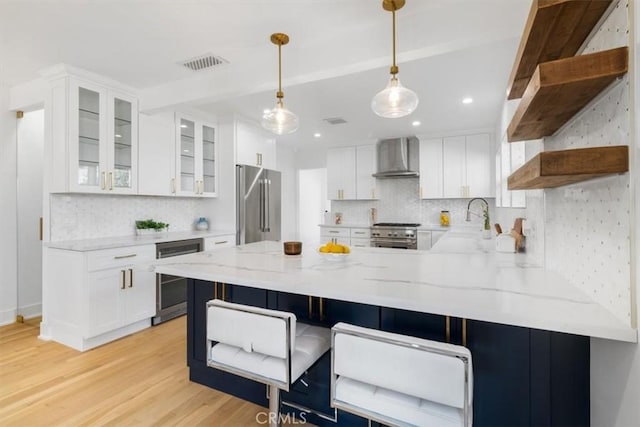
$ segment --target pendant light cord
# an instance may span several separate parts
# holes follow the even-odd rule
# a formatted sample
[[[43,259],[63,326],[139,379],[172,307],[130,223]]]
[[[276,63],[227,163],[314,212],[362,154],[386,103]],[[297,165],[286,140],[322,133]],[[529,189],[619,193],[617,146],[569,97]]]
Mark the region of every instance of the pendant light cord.
[[[279,87],[277,96],[279,99],[283,99],[283,95],[281,83],[281,55],[282,43],[278,43],[278,54],[279,58],[278,67],[278,73]]]
[[[395,75],[397,73],[396,56],[396,21],[395,10],[392,10],[392,28],[393,34],[392,38],[393,48],[393,61],[392,70],[391,74]],[[396,70],[395,72],[393,71]]]

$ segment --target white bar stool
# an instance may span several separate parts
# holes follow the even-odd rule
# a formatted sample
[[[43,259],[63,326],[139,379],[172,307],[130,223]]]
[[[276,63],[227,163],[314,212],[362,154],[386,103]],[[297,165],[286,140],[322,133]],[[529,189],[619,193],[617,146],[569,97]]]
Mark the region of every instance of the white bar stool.
[[[290,386],[330,348],[330,329],[298,323],[293,313],[264,309],[217,300],[212,300],[207,303],[207,366],[226,371],[267,385],[269,390],[269,426],[278,426],[280,421],[280,389],[288,391]]]
[[[412,425],[424,427],[472,427],[472,363],[470,351],[464,347],[354,326],[339,322],[331,329],[332,351],[331,406],[390,426],[401,426]]]

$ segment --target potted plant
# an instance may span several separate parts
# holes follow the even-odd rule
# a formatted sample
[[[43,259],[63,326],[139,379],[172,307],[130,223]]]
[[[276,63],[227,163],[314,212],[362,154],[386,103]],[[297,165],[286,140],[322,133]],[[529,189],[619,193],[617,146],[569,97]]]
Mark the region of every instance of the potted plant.
[[[151,219],[145,220],[139,220],[135,222],[136,226],[136,235],[153,234],[157,233],[168,232],[169,224],[161,222],[157,222]]]

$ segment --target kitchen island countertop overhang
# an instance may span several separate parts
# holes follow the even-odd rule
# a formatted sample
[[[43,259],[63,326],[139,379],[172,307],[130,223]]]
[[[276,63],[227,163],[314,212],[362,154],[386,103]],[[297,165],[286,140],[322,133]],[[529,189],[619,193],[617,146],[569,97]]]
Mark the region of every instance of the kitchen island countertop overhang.
[[[526,264],[526,257],[520,254],[499,254],[489,250],[452,253],[375,248],[356,248],[341,261],[329,260],[330,255],[320,254],[313,248],[303,248],[303,255],[293,256],[284,255],[281,242],[265,241],[158,261],[154,264],[156,272],[206,281],[227,283],[262,289],[373,305],[551,331],[637,343],[637,330],[616,317],[558,274],[543,268]]]

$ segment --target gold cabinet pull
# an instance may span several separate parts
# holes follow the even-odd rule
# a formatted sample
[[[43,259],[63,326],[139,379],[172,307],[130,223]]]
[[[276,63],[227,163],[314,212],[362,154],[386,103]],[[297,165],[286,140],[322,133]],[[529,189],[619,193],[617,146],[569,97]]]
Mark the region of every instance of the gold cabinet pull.
[[[323,321],[325,319],[324,312],[324,299],[321,297],[319,297],[319,316],[321,321]]]
[[[177,179],[173,178],[171,180],[171,193],[174,194],[176,193],[176,180]]]
[[[423,198],[423,188],[421,185],[419,191],[420,198]]]
[[[226,301],[226,284],[224,283],[221,284],[222,290],[222,300],[225,301]]]
[[[134,283],[133,276],[133,269],[129,269],[129,273],[130,279],[129,288],[132,288],[133,286],[133,281]]]
[[[113,190],[114,186],[114,174],[113,172],[109,172],[109,190]]]
[[[121,289],[124,290],[125,288],[126,276],[126,272],[125,270],[121,270]]]
[[[464,318],[462,320],[462,345],[466,347],[467,345],[467,320],[468,319]]]
[[[445,328],[446,342],[449,343],[450,343],[451,339],[451,320],[449,316],[446,316],[445,321]]]
[[[214,299],[218,299],[218,283],[216,282],[213,283],[214,291]]]
[[[106,172],[102,171],[104,172],[101,172],[101,188],[102,190],[106,190]]]
[[[43,223],[43,217],[39,217],[39,240],[42,241],[43,239],[44,226]]]
[[[213,243],[216,245],[218,245],[228,243],[228,240],[223,240],[225,241],[217,241]]]
[[[308,318],[311,319],[313,318],[313,298],[312,296],[308,296]]]

